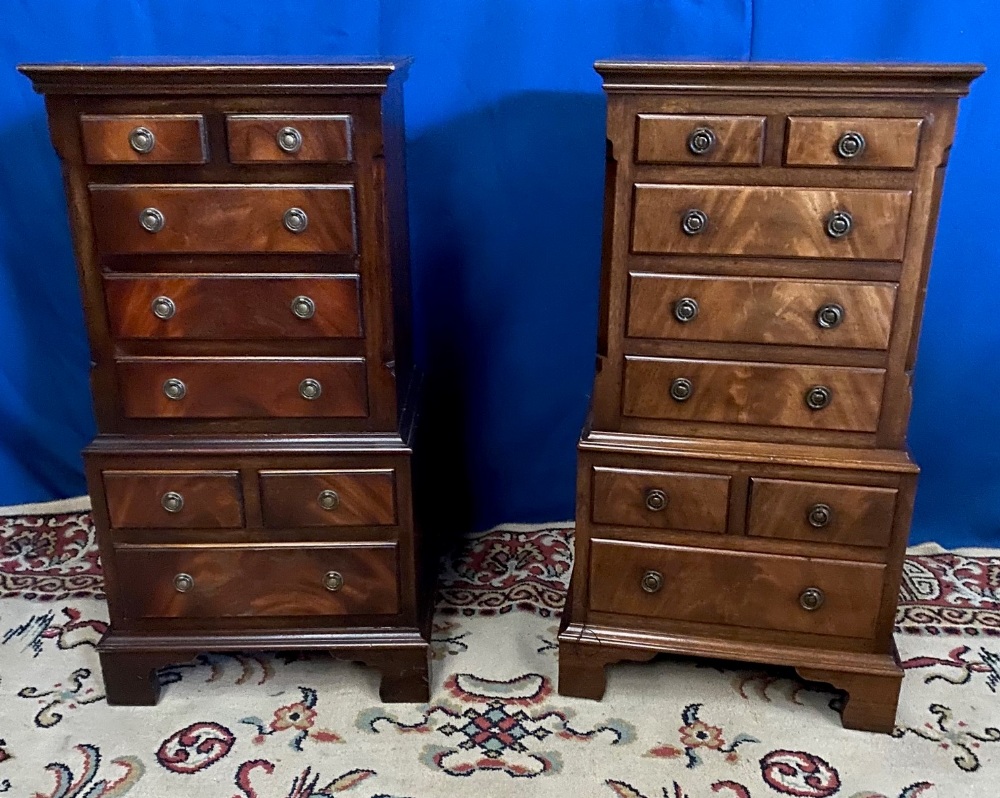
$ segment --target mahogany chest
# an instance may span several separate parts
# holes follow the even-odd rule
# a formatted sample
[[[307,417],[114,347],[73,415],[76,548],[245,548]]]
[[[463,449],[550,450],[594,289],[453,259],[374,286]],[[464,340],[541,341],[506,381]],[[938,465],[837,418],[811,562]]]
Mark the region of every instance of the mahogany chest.
[[[605,666],[619,660],[643,660],[664,652],[784,665],[846,691],[845,726],[881,731],[892,730],[902,674],[891,635],[918,471],[905,448],[913,366],[938,206],[959,100],[982,67],[913,65],[599,63],[608,102],[605,220],[597,367],[590,419],[579,444],[576,553],[570,598],[560,633],[560,693],[600,699],[605,689]]]
[[[426,701],[430,579],[425,579],[411,496],[411,459],[419,381],[411,361],[408,252],[402,101],[406,61],[335,63],[33,65],[20,68],[46,98],[51,137],[62,163],[92,353],[92,385],[99,435],[84,455],[112,622],[99,650],[109,704],[155,704],[158,667],[202,651],[325,649],[381,668],[383,700]]]

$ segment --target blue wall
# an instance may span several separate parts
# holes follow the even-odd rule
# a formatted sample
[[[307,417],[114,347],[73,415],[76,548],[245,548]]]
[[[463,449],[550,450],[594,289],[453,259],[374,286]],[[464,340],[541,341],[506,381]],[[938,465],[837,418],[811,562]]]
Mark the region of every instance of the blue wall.
[[[621,56],[736,59],[952,60],[994,62],[1000,13],[994,0],[943,5],[929,0],[810,0],[544,0],[331,2],[299,0],[296,14],[275,14],[272,0],[249,0],[212,12],[202,0],[174,0],[170,3],[5,0],[0,39],[0,153],[18,155],[0,160],[0,313],[5,322],[0,351],[0,504],[39,500],[84,492],[78,451],[94,435],[87,388],[87,353],[57,164],[48,142],[41,101],[13,68],[17,62],[144,56],[409,54],[416,57],[406,89],[411,225],[418,353],[430,369],[440,452],[453,468],[446,476],[474,528],[505,521],[541,521],[572,516],[576,439],[584,416],[593,368],[602,192],[604,104],[593,60]],[[1000,370],[989,368],[1000,328],[991,322],[1000,275],[989,243],[998,167],[983,155],[993,154],[1000,81],[988,74],[963,104],[958,140],[946,187],[917,378],[911,443],[925,470],[913,537],[965,545],[1000,543],[1000,469],[993,441]]]

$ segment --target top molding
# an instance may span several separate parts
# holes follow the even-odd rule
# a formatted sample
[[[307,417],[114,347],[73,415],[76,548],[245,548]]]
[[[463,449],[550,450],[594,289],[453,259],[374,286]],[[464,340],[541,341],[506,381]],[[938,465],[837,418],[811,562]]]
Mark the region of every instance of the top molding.
[[[604,80],[604,90],[609,93],[663,92],[831,96],[884,95],[934,95],[948,97],[961,97],[968,94],[970,83],[986,70],[981,64],[826,63],[722,62],[664,62],[636,60],[632,61],[598,61],[594,67]]]
[[[182,59],[144,60],[123,59],[99,64],[66,63],[22,64],[17,69],[32,81],[35,91],[41,94],[200,94],[205,95],[254,93],[265,94],[307,93],[313,94],[382,93],[391,83],[404,80],[411,62],[410,58],[325,60],[297,59],[293,60],[234,58],[205,60]]]

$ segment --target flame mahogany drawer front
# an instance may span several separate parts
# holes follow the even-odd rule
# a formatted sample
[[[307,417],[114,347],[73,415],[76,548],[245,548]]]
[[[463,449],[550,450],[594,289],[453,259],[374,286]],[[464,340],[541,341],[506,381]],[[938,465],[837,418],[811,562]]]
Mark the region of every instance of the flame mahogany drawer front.
[[[91,206],[98,249],[102,254],[247,253],[354,254],[357,250],[353,186],[344,184],[315,185],[249,186],[213,185],[91,185]]]
[[[397,523],[395,499],[395,471],[391,469],[374,469],[370,470],[268,470],[260,472],[261,506],[265,526],[278,528],[322,526],[390,526]]]
[[[208,150],[205,132],[204,118],[198,114],[112,115],[85,115],[80,118],[80,128],[85,161],[92,165],[131,164],[202,164],[208,160]]]
[[[857,638],[873,636],[885,579],[885,565],[754,553],[731,552],[596,539],[591,541],[590,568],[590,608],[595,611],[710,624]]]
[[[728,508],[730,480],[728,476],[631,469],[597,467],[593,471],[593,522],[602,524],[668,528],[678,530],[721,533],[725,531]]]
[[[226,119],[229,158],[232,163],[347,162],[352,161],[352,136],[350,115],[307,116],[303,115],[228,115]]]
[[[227,546],[193,545],[116,547],[114,552],[120,597],[128,619],[331,616],[346,615],[392,615],[398,613],[397,550],[395,543],[364,544]]]
[[[214,340],[309,338],[359,338],[363,335],[359,280],[356,275],[294,276],[150,275],[104,276],[104,288],[112,336],[124,339],[145,339],[182,338]]]
[[[923,120],[919,118],[858,118],[794,116],[788,119],[785,163],[789,166],[805,166],[878,169],[912,169],[916,166],[920,136]]]
[[[701,164],[758,165],[762,162],[765,118],[759,116],[713,116],[638,114],[637,121],[636,163]]]
[[[118,528],[241,528],[244,523],[242,496],[239,472],[226,470],[220,471],[115,471],[109,470],[102,473],[108,513],[112,526]]]

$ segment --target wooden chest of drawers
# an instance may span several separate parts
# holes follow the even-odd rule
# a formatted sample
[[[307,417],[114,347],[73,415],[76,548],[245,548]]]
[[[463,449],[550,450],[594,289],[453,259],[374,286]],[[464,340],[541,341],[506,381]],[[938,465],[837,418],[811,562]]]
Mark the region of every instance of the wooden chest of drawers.
[[[202,651],[260,649],[323,649],[382,668],[382,699],[426,701],[430,589],[412,510],[411,458],[420,380],[411,363],[407,224],[402,109],[406,62],[282,64],[40,65],[21,68],[46,97],[52,139],[62,162],[93,356],[92,381],[99,436],[84,454],[113,624],[99,647],[109,703],[155,703],[157,695],[156,667]]]
[[[976,66],[604,63],[597,64],[608,96],[607,172],[598,354],[591,418],[579,444],[576,553],[571,595],[560,633],[560,693],[599,699],[604,694],[606,664],[668,652],[793,666],[805,678],[831,683],[849,693],[843,723],[854,728],[891,731],[902,674],[891,638],[918,471],[905,450],[911,378],[943,175],[955,125],[957,101],[982,69]]]

